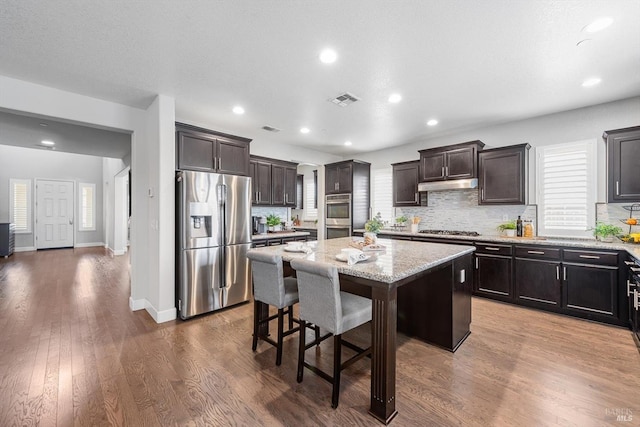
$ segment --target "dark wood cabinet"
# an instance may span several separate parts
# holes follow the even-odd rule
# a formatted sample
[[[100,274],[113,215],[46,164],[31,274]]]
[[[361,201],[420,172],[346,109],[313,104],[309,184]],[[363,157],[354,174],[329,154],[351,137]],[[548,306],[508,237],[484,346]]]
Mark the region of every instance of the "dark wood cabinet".
[[[271,194],[272,179],[271,170],[271,163],[267,161],[252,158],[250,162],[250,175],[252,179],[252,205],[272,205]]]
[[[515,290],[515,299],[522,304],[546,309],[555,310],[561,307],[562,293],[560,248],[555,248],[532,246],[515,246],[514,276]]]
[[[191,170],[207,172],[213,172],[246,176],[250,176],[249,153],[249,147],[250,139],[234,136],[176,122],[176,148],[177,170]]]
[[[479,204],[483,205],[500,204],[527,204],[528,164],[529,143],[512,146],[480,151],[478,155],[479,163]]]
[[[392,164],[393,172],[392,178],[393,182],[393,207],[414,206],[420,206],[420,200],[418,190],[418,184],[420,177],[419,168],[420,164],[418,161],[405,162]]]
[[[439,181],[453,179],[477,178],[477,154],[485,145],[480,141],[470,141],[470,142],[432,149],[420,150],[420,182]]]
[[[487,243],[477,243],[475,255],[475,293],[510,302],[513,298],[512,283],[512,249],[511,245]]]
[[[333,194],[350,193],[353,189],[352,183],[353,165],[351,160],[347,162],[343,162],[327,165],[325,165],[325,194]]]
[[[296,163],[289,162],[257,156],[251,156],[250,165],[251,175],[253,182],[252,205],[288,206],[295,207],[297,199],[296,185],[297,167]]]
[[[568,311],[593,320],[609,320],[618,318],[618,297],[619,279],[618,252],[592,251],[573,249],[563,249],[563,308]]]
[[[603,135],[607,145],[607,180],[608,202],[640,202],[640,126],[635,127],[606,131]]]

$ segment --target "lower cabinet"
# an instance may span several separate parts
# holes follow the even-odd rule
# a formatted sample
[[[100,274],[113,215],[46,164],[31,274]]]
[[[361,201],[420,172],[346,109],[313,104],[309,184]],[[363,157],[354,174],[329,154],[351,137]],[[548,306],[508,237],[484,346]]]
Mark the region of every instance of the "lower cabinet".
[[[506,257],[481,254],[476,254],[475,291],[478,294],[485,295],[502,300],[512,300],[512,284],[512,262],[511,257]]]
[[[556,309],[561,306],[562,290],[562,283],[560,279],[560,269],[561,263],[558,261],[550,261],[516,258],[515,263],[515,296],[516,300],[524,304],[547,309],[552,308]]]
[[[618,317],[618,306],[617,302],[618,288],[618,267],[612,267],[591,265],[563,264],[564,293],[564,302],[563,306],[566,310],[587,318],[595,320],[605,320]]]

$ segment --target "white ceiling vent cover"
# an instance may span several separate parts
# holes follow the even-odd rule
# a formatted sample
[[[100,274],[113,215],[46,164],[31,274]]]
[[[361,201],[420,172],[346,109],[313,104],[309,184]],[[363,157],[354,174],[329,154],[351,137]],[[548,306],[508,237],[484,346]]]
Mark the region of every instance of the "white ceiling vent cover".
[[[277,132],[281,131],[281,129],[266,125],[262,127],[263,130],[271,132]]]
[[[361,99],[356,96],[348,92],[346,92],[342,94],[337,96],[336,98],[330,99],[331,102],[339,106],[344,107],[354,103],[355,102],[360,100]]]

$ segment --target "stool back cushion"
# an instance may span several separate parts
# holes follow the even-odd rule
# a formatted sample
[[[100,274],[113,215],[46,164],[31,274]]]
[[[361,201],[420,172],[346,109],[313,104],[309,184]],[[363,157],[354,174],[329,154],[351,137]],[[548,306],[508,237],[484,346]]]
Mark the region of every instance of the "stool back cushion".
[[[337,269],[329,264],[299,259],[291,260],[291,265],[296,271],[298,281],[299,307],[300,318],[319,326],[334,334],[339,330],[342,323],[342,311],[339,279]]]
[[[283,308],[285,299],[285,289],[283,275],[283,270],[282,257],[278,255],[253,251],[248,251],[247,256],[251,261],[252,272],[254,291],[254,298],[257,300],[267,304],[273,305],[279,308]]]

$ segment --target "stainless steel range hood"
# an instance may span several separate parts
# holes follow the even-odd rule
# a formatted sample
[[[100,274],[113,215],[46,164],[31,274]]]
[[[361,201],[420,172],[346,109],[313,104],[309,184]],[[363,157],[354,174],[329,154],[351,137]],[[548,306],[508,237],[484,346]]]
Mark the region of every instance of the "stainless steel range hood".
[[[473,189],[478,187],[478,178],[474,178],[470,179],[448,180],[442,181],[418,183],[418,191],[421,192],[439,191],[450,190],[469,189]]]

